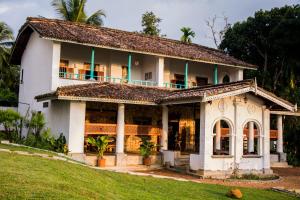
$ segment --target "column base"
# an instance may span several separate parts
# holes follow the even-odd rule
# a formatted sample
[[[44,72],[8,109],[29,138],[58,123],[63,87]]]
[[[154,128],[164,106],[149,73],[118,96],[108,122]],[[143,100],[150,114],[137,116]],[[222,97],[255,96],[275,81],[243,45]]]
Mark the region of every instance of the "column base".
[[[123,153],[116,153],[116,166],[121,167],[123,167],[127,166],[127,154]]]
[[[279,162],[286,162],[287,158],[286,160],[286,153],[281,152],[283,153],[278,153],[279,158]]]

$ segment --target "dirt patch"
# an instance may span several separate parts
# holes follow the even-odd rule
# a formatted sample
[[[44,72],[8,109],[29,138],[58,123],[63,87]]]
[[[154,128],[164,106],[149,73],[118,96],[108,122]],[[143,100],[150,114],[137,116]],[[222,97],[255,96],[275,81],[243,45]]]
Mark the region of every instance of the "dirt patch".
[[[196,177],[171,171],[164,169],[147,171],[143,173],[146,173],[165,176],[169,176],[177,178],[184,178],[191,181],[202,183],[218,184],[228,186],[236,186],[256,188],[266,189],[274,187],[283,187],[287,189],[300,189],[300,167],[296,167],[294,168],[273,168],[274,173],[278,174],[281,178],[279,180],[267,181],[252,181],[246,180],[248,181],[242,180],[227,180],[205,179],[200,179]]]

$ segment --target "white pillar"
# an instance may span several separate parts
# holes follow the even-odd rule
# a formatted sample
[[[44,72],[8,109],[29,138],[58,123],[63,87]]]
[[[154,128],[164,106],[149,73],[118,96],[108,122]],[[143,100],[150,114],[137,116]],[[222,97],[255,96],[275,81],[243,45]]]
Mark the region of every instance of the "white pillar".
[[[272,171],[270,168],[270,112],[264,105],[262,114],[263,124],[263,138],[262,142],[263,150],[263,163],[264,173],[271,173]]]
[[[164,59],[163,57],[159,57],[157,61],[156,68],[157,75],[156,79],[157,77],[157,82],[159,87],[163,87],[164,85]]]
[[[162,106],[162,124],[161,141],[161,151],[164,150],[168,150],[168,107],[166,106]]]
[[[254,152],[254,121],[253,123],[252,121],[248,123],[248,153],[250,153]]]
[[[51,86],[51,90],[53,91],[56,90],[59,85],[59,69],[61,53],[61,43],[57,42],[53,42],[52,51],[52,57],[51,77],[50,81]]]
[[[124,122],[125,116],[125,105],[123,104],[118,104],[117,122],[117,129],[116,148],[116,152],[117,154],[121,154],[124,153],[124,146],[125,128],[125,120]]]
[[[69,105],[69,110],[70,108],[69,115],[69,124],[68,143],[68,147],[71,154],[83,154],[84,152],[84,139],[85,123],[85,119],[86,103],[84,102],[75,102],[71,101]]]
[[[277,139],[277,152],[279,153],[283,153],[283,132],[282,119],[282,115],[277,115],[277,130],[278,134]]]
[[[218,120],[216,123],[216,138],[215,142],[216,148],[215,146],[216,150],[221,150],[221,120]]]

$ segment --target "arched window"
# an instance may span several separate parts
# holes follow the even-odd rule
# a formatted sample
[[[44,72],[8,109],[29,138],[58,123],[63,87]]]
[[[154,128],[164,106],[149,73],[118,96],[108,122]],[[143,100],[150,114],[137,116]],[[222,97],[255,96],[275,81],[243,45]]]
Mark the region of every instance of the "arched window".
[[[215,124],[213,130],[213,155],[230,155],[231,128],[230,127],[228,123],[224,120],[218,120]]]
[[[246,123],[243,130],[243,155],[259,155],[260,134],[259,127],[257,123],[253,121],[250,121]]]
[[[222,83],[229,83],[230,81],[230,77],[226,74],[223,78]]]

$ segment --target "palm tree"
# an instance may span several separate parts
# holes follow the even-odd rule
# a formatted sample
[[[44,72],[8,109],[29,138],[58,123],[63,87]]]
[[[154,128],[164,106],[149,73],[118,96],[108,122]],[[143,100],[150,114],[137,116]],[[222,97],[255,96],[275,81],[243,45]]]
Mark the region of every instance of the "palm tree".
[[[101,26],[103,25],[103,21],[102,17],[106,16],[104,11],[103,10],[99,10],[92,14],[91,16],[87,17],[85,10],[85,5],[87,1],[88,0],[52,0],[52,6],[56,9],[57,13],[61,16],[61,18],[68,21],[79,22],[80,22],[93,25]]]
[[[183,33],[183,35],[182,35],[180,40],[185,43],[189,44],[193,41],[191,41],[191,37],[195,38],[193,37],[195,37],[195,32],[190,29],[192,28],[187,27],[183,27],[180,29]]]
[[[11,50],[11,48],[10,48],[13,44],[14,37],[11,29],[6,23],[2,22],[0,22],[0,105],[11,105],[11,103],[15,103],[17,100],[17,93],[19,81],[19,67],[14,65],[10,65],[9,61]]]

